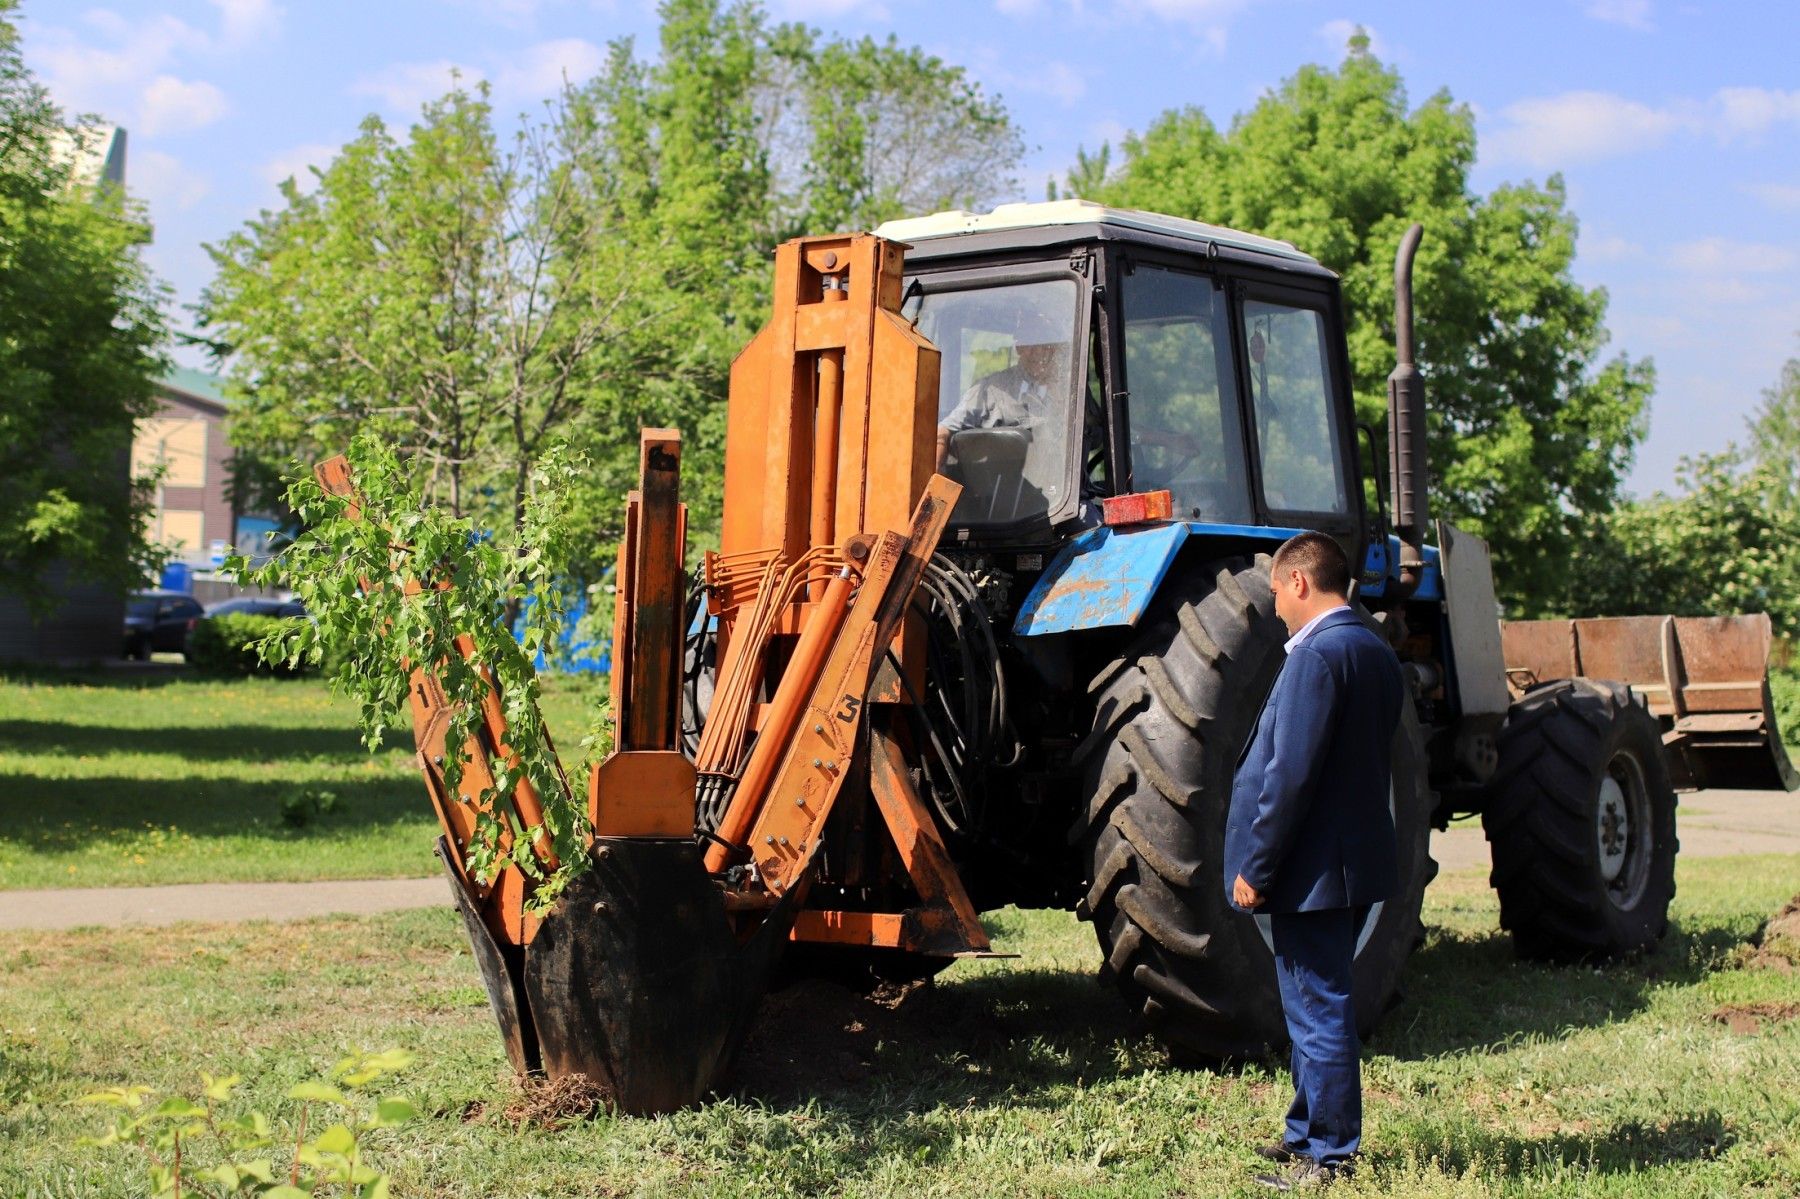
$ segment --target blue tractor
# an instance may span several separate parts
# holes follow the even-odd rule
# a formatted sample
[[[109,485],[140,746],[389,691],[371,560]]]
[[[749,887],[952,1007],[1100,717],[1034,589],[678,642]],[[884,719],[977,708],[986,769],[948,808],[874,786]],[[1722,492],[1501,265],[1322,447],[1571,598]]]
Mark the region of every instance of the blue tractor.
[[[1327,532],[1363,567],[1355,599],[1401,657],[1413,699],[1395,739],[1392,799],[1405,891],[1369,912],[1357,946],[1357,1008],[1366,1033],[1395,1000],[1405,959],[1421,939],[1421,895],[1435,873],[1430,833],[1460,815],[1482,814],[1505,925],[1525,955],[1586,959],[1643,950],[1664,934],[1674,883],[1676,785],[1792,786],[1763,685],[1767,618],[1501,623],[1486,543],[1443,523],[1428,541],[1424,392],[1412,352],[1410,273],[1420,229],[1408,232],[1396,261],[1398,366],[1391,377],[1385,473],[1370,429],[1355,420],[1338,277],[1290,244],[1187,220],[1066,201],[894,221],[875,232],[907,246],[902,312],[941,353],[936,467],[964,488],[921,596],[930,645],[918,782],[976,906],[1069,906],[1095,927],[1108,978],[1176,1053],[1211,1059],[1253,1053],[1284,1038],[1266,924],[1229,908],[1220,881],[1223,826],[1235,762],[1285,656],[1269,588],[1269,553],[1300,529]],[[878,973],[918,974],[940,964],[925,956],[872,952],[861,959]],[[1740,659],[1724,683],[1682,671],[1680,658],[1715,660]],[[814,896],[834,887],[828,854]]]

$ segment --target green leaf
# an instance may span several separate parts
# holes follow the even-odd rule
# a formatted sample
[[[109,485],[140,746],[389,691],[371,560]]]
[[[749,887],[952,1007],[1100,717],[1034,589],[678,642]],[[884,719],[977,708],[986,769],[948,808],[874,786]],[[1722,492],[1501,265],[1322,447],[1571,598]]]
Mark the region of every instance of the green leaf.
[[[241,1179],[252,1180],[265,1184],[271,1184],[275,1181],[272,1164],[269,1159],[252,1159],[233,1163]]]
[[[287,1092],[287,1098],[309,1102],[319,1102],[346,1105],[348,1101],[340,1090],[322,1082],[308,1081],[296,1085]]]
[[[356,1146],[356,1138],[352,1130],[342,1123],[330,1125],[310,1142],[311,1147],[321,1153],[337,1154],[346,1156],[353,1152]]]
[[[164,1100],[150,1115],[152,1119],[165,1120],[203,1118],[208,1114],[208,1109],[196,1105],[183,1097],[175,1096]]]
[[[229,1164],[221,1163],[208,1170],[199,1172],[195,1177],[209,1179],[217,1183],[229,1190],[236,1190],[242,1175],[237,1168]]]
[[[403,1097],[389,1097],[377,1101],[375,1116],[369,1127],[392,1127],[409,1122],[417,1118],[418,1114],[415,1105]]]
[[[153,1089],[145,1086],[115,1087],[81,1096],[71,1102],[77,1105],[99,1105],[133,1110],[141,1107],[146,1097],[154,1093]]]

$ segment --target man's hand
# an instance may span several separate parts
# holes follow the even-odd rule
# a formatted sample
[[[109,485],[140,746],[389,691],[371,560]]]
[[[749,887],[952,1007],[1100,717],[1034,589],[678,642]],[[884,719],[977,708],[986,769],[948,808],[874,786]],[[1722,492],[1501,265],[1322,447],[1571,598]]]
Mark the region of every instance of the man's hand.
[[[951,432],[948,428],[941,425],[937,427],[936,444],[936,456],[934,469],[940,471],[944,465],[949,452]]]
[[[1233,887],[1233,894],[1234,902],[1239,906],[1246,909],[1254,909],[1264,903],[1264,897],[1239,874],[1236,878]]]

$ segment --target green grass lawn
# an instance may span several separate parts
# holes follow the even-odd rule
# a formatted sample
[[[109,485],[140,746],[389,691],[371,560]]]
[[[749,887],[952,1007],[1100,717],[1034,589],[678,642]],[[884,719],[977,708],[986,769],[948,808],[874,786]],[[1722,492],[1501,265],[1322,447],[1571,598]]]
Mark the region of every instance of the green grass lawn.
[[[1095,977],[1092,932],[1064,914],[1000,911],[989,920],[998,943],[1021,958],[959,965],[891,1009],[814,982],[772,996],[729,1092],[704,1108],[658,1119],[580,1118],[553,1130],[508,1116],[521,1094],[507,1072],[460,929],[449,911],[422,911],[367,919],[0,936],[0,1194],[35,1198],[141,1194],[130,1151],[73,1144],[103,1126],[102,1113],[66,1102],[105,1084],[192,1089],[200,1071],[246,1075],[244,1103],[291,1120],[284,1092],[352,1047],[413,1049],[418,1062],[395,1083],[426,1115],[376,1141],[376,1158],[405,1196],[823,1195],[1200,1196],[1256,1194],[1248,1146],[1275,1133],[1290,1085],[1278,1063],[1208,1073],[1173,1069]],[[1363,1173],[1332,1195],[1790,1196],[1800,1192],[1800,1021],[1767,1022],[1755,1033],[1735,1032],[1713,1017],[1722,1005],[1766,1000],[1800,1005],[1800,975],[1744,967],[1736,950],[1800,883],[1800,856],[1683,861],[1674,932],[1654,954],[1602,970],[1521,965],[1496,929],[1496,905],[1478,873],[1445,876],[1428,893],[1429,938],[1411,965],[1406,998],[1366,1050],[1367,1158]]]
[[[410,727],[400,730],[373,756],[359,742],[355,705],[315,680],[205,680],[174,670],[0,675],[0,890],[65,886],[110,886],[185,882],[427,876],[439,869],[430,854],[436,828],[423,783],[413,765]],[[546,715],[573,773],[593,694],[591,683],[547,679]],[[320,815],[305,797],[331,792],[334,810]],[[282,818],[289,800],[309,817],[297,825]]]

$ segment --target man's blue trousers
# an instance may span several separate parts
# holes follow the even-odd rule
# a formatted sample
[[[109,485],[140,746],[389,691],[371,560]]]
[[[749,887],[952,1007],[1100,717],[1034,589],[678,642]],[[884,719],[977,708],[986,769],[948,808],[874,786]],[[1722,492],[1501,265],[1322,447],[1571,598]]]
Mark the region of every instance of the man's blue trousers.
[[[1286,1142],[1293,1150],[1326,1165],[1342,1162],[1357,1151],[1361,1134],[1360,1050],[1353,1006],[1352,971],[1356,938],[1367,910],[1345,908],[1269,915],[1279,989],[1292,1046],[1291,1065],[1296,1094],[1287,1116]]]

